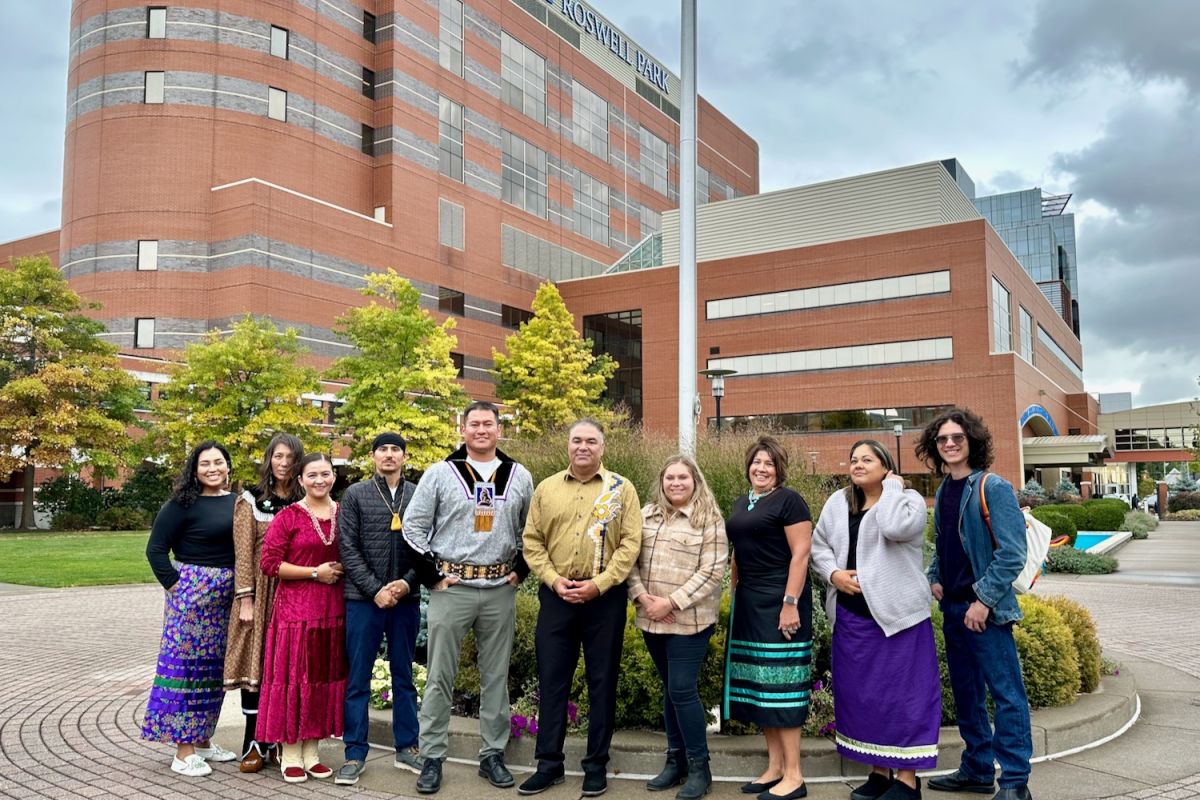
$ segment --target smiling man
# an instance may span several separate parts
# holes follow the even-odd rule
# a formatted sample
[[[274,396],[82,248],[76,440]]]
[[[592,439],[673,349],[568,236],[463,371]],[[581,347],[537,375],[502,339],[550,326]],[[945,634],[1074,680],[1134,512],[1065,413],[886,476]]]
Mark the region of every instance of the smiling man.
[[[518,788],[519,794],[535,794],[563,781],[568,694],[581,647],[584,653],[589,701],[587,753],[583,759],[583,796],[596,796],[606,791],[606,768],[614,728],[616,696],[626,613],[626,579],[641,550],[641,509],[636,490],[628,480],[603,468],[604,432],[600,422],[584,418],[570,427],[568,434],[569,468],[542,481],[535,491],[524,535],[525,560],[541,580],[539,616],[535,633],[540,694],[536,751],[537,771]]]
[[[502,761],[510,730],[509,717],[508,672],[515,622],[516,587],[529,571],[522,556],[522,533],[534,488],[529,470],[499,450],[500,420],[497,406],[483,401],[471,403],[463,412],[461,432],[464,444],[425,473],[404,517],[404,536],[413,549],[424,556],[432,590],[427,611],[428,639],[428,675],[420,711],[420,753],[424,763],[415,788],[424,795],[439,791],[442,780],[442,764],[447,754],[452,695],[463,639],[474,630],[481,687],[479,722],[482,741],[479,775],[498,788],[512,787],[514,780]]]

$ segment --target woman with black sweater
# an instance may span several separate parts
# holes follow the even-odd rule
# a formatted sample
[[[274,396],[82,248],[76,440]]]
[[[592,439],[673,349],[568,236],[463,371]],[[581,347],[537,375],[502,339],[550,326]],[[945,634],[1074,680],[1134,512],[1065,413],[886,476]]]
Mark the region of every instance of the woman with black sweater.
[[[212,742],[223,698],[222,680],[228,622],[233,594],[234,550],[232,532],[234,497],[227,488],[231,465],[227,450],[215,441],[206,441],[192,450],[172,496],[157,514],[145,554],[156,577],[166,590],[164,625],[156,672],[145,715],[141,738],[176,744],[171,770],[187,777],[201,777],[212,772],[206,761],[232,761],[238,756]]]

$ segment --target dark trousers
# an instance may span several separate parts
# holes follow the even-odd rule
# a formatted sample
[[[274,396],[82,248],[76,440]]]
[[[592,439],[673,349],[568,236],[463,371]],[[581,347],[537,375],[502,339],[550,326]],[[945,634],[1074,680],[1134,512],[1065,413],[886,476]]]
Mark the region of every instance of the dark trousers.
[[[418,743],[417,698],[412,673],[412,663],[420,620],[420,609],[418,603],[401,603],[388,609],[380,609],[373,601],[346,601],[346,652],[348,660],[348,672],[344,703],[344,731],[345,759],[350,760],[365,760],[368,750],[369,707],[371,674],[383,637],[387,637],[389,665],[392,679],[393,744],[398,750],[414,746]]]
[[[989,620],[983,633],[972,632],[964,625],[964,616],[970,604],[966,602],[943,601],[941,605],[944,616],[943,626],[948,671],[956,706],[957,721],[965,746],[961,761],[961,772],[974,778],[990,780],[994,774],[994,763],[998,761],[1001,769],[1000,788],[1012,788],[1027,784],[1032,750],[1030,710],[1011,624],[996,625]],[[987,697],[989,691],[994,702],[994,729],[988,714]]]
[[[707,758],[706,717],[698,692],[698,678],[715,625],[691,635],[642,633],[647,649],[654,663],[664,686],[664,719],[668,748],[673,751],[686,749],[688,759]]]
[[[543,584],[539,591],[540,606],[535,637],[539,684],[539,725],[535,755],[540,773],[562,774],[567,720],[567,706],[573,677],[581,648],[584,656],[589,701],[587,753],[582,760],[583,771],[604,771],[609,759],[609,749],[615,725],[616,692],[626,618],[627,592],[623,582],[591,602],[580,604],[567,603]]]

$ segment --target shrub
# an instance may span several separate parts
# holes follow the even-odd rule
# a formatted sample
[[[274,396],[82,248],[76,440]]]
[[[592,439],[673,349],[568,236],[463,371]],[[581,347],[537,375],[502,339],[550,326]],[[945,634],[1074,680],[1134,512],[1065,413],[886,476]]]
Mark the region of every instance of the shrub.
[[[1118,561],[1111,556],[1091,554],[1068,547],[1050,549],[1047,558],[1045,568],[1045,572],[1052,572],[1087,575],[1094,574],[1107,574],[1116,571],[1118,567]]]
[[[1077,527],[1071,518],[1054,510],[1058,506],[1043,506],[1032,510],[1032,516],[1050,527],[1054,538],[1065,535],[1069,537],[1068,548],[1073,547],[1077,534]]]
[[[950,682],[945,649],[945,641],[943,629],[943,614],[939,606],[935,603],[932,610],[932,621],[938,665],[941,690],[941,725],[956,725],[956,707]]]
[[[1071,629],[1056,609],[1039,598],[1031,595],[1022,595],[1018,599],[1024,618],[1012,628],[1020,658],[1023,676],[1030,705],[1036,707],[1052,707],[1066,705],[1072,702],[1080,683],[1080,670]]]
[[[1087,530],[1088,518],[1088,512],[1081,504],[1057,503],[1040,507],[1042,508],[1066,516],[1075,524],[1077,530]]]
[[[537,673],[535,647],[535,633],[539,604],[537,598],[519,592],[516,598],[516,616],[512,651],[509,667],[508,684],[511,701],[517,701],[529,687],[537,684]],[[480,693],[480,676],[477,660],[476,642],[473,630],[464,638],[460,651],[460,663],[454,686],[455,707],[477,713]]]
[[[1077,488],[1068,478],[1064,477],[1059,482],[1050,494],[1052,498],[1059,502],[1075,500],[1077,501],[1079,497],[1079,492]]]
[[[1034,479],[1030,479],[1025,483],[1024,487],[1020,490],[1019,494],[1044,498],[1047,496],[1045,491],[1038,481]]]
[[[165,466],[149,461],[142,461],[126,480],[119,491],[119,504],[143,512],[152,518],[171,495],[173,477]]]
[[[1085,512],[1085,529],[1093,531],[1117,531],[1130,507],[1122,501],[1113,499],[1097,499],[1085,502],[1082,507]]]
[[[1043,597],[1043,601],[1057,610],[1065,623],[1071,629],[1079,667],[1080,679],[1078,691],[1088,693],[1095,691],[1099,687],[1101,672],[1101,649],[1094,621],[1089,611],[1082,605],[1063,596]]]
[[[63,511],[55,514],[51,519],[51,528],[58,531],[75,530],[86,530],[91,526],[93,517],[87,515],[69,511]]]
[[[1190,509],[1167,514],[1164,518],[1167,521],[1200,521],[1200,510],[1194,509]]]
[[[925,531],[925,542],[931,544],[935,543],[936,539],[936,531],[934,523],[934,509],[931,507],[927,509],[927,517]]]
[[[1132,539],[1145,539],[1149,537],[1149,532],[1157,528],[1158,520],[1154,515],[1139,511],[1128,511],[1124,518],[1120,530],[1132,532]]]
[[[1047,495],[1045,490],[1036,480],[1030,479],[1018,493],[1018,502],[1023,507],[1035,508],[1053,502]]]
[[[75,475],[64,474],[43,483],[36,495],[36,501],[40,507],[54,518],[63,513],[69,513],[81,517],[85,520],[82,527],[87,527],[107,505],[105,494]]]
[[[1174,495],[1168,499],[1167,510],[1172,513],[1180,511],[1200,509],[1200,492],[1181,492]]]
[[[1177,492],[1188,493],[1193,493],[1200,490],[1200,486],[1197,482],[1196,476],[1189,469],[1183,473],[1175,484],[1174,488]]]
[[[146,513],[140,510],[119,506],[115,506],[104,510],[96,517],[96,525],[102,529],[117,531],[143,530],[149,527],[151,521]]]

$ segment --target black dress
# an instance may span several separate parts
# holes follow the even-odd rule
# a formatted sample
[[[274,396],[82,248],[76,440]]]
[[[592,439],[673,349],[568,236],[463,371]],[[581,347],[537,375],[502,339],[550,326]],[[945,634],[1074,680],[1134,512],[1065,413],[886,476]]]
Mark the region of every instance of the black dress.
[[[812,666],[812,632],[811,589],[807,577],[798,598],[799,629],[788,641],[777,627],[788,576],[791,554],[784,528],[811,520],[809,509],[800,494],[783,486],[758,500],[751,511],[747,495],[738,499],[725,528],[736,559],[738,579],[732,606],[726,657],[724,708],[725,718],[769,727],[792,728],[803,726],[808,716]]]

